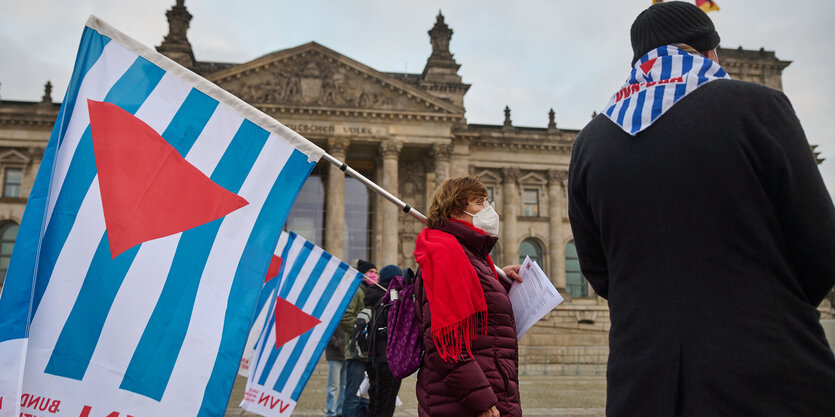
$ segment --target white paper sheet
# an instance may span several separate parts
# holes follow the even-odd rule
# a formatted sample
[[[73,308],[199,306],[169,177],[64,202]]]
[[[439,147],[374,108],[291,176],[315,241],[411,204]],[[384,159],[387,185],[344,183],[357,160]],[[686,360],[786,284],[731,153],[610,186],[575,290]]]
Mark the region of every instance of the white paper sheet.
[[[513,309],[517,333],[517,340],[521,338],[527,330],[564,300],[536,262],[531,261],[527,256],[519,271],[524,282],[514,282],[509,292],[509,296]]]

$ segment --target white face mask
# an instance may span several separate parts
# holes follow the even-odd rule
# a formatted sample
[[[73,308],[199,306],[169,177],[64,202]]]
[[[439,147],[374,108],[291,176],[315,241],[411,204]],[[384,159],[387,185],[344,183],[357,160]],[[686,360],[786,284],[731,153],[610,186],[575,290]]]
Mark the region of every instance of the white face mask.
[[[473,225],[478,228],[483,230],[489,235],[494,237],[498,235],[499,227],[499,216],[496,212],[491,204],[475,214],[464,211],[473,217]]]

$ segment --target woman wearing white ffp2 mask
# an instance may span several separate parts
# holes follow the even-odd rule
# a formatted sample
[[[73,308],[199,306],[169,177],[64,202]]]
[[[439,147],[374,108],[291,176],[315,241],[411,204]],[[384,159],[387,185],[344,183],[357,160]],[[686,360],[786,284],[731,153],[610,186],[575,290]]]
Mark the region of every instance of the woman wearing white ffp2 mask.
[[[468,215],[472,216],[472,222],[474,226],[481,229],[488,234],[494,237],[498,235],[500,218],[496,211],[495,211],[493,203],[489,203],[485,200],[474,203],[484,207],[481,210],[474,214],[464,211]]]
[[[511,303],[507,295],[511,284],[500,279],[490,254],[498,239],[499,217],[487,201],[488,189],[477,177],[460,177],[445,180],[435,192],[426,219],[427,228],[422,230],[416,240],[414,256],[420,268],[414,291],[419,329],[424,348],[417,384],[419,408],[422,416],[522,417],[518,386],[518,345]],[[509,277],[520,282],[519,265],[510,265],[501,270]]]

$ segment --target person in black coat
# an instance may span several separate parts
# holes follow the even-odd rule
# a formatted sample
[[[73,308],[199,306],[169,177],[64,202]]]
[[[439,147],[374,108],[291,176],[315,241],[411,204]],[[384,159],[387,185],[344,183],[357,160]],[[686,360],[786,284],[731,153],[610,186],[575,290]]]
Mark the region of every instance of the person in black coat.
[[[342,413],[342,408],[345,396],[346,377],[347,375],[344,368],[346,340],[345,332],[341,328],[337,327],[334,332],[327,345],[325,350],[325,354],[329,371],[326,392],[326,410],[325,417],[341,417]]]
[[[369,331],[369,355],[367,369],[369,380],[369,402],[368,417],[391,417],[395,410],[396,400],[402,380],[394,378],[388,365],[386,357],[387,333],[387,307],[381,303],[386,291],[376,286],[369,286],[364,295],[364,306],[372,310],[371,321],[368,328],[374,332]],[[396,276],[402,276],[402,269],[394,265],[387,265],[380,270],[378,283],[383,287],[387,288],[392,279]]]
[[[600,296],[608,299],[611,319],[610,350],[607,374],[607,416],[835,416],[835,357],[828,347],[816,307],[835,284],[835,210],[798,119],[784,93],[757,84],[730,80],[716,61],[719,38],[708,16],[692,4],[666,1],[645,9],[632,26],[633,68],[626,85],[615,93],[608,107],[581,131],[574,144],[569,172],[569,216],[583,274]]]

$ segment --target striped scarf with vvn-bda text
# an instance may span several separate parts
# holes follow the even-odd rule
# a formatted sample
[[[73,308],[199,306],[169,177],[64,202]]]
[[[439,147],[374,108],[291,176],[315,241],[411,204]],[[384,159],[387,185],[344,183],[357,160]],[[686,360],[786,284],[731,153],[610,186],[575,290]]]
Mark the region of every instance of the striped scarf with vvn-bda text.
[[[605,108],[604,114],[625,131],[633,136],[647,128],[682,98],[708,82],[719,79],[731,79],[726,71],[717,63],[700,55],[692,53],[683,46],[666,45],[652,50],[640,58],[634,66],[624,86],[614,94]]]

